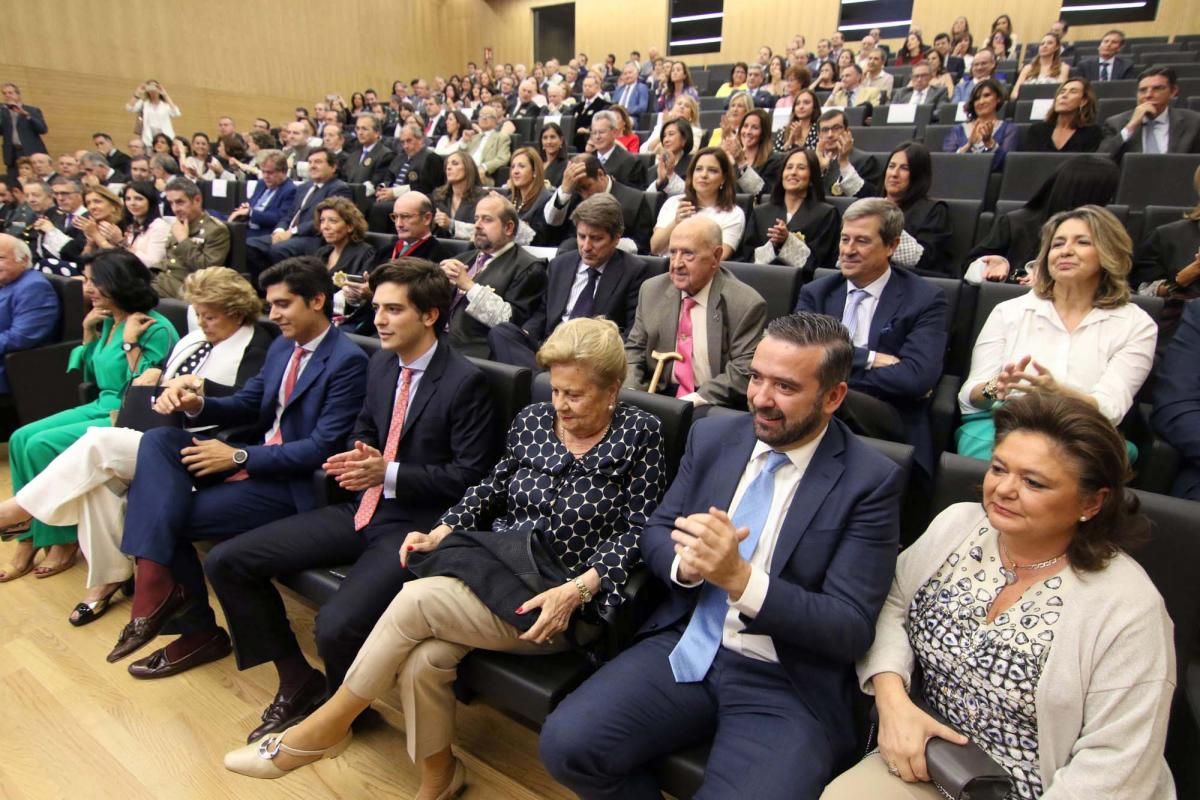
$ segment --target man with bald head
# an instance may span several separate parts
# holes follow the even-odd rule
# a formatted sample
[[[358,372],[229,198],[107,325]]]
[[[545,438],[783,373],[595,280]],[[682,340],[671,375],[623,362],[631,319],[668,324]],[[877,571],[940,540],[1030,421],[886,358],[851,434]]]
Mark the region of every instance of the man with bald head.
[[[36,347],[51,342],[58,324],[59,306],[56,292],[43,274],[31,268],[33,261],[29,246],[23,241],[8,234],[0,234],[0,394],[8,394],[10,390],[4,364],[5,356],[9,353]]]
[[[694,216],[678,224],[670,236],[668,273],[646,280],[641,287],[635,318],[625,343],[627,366],[626,387],[646,390],[657,365],[652,352],[677,352],[683,357],[666,365],[656,391],[690,401],[699,408],[711,404],[744,410],[750,362],[766,321],[766,300],[722,267],[722,242],[720,225],[708,217]]]
[[[538,88],[536,82],[532,77],[521,81],[518,87],[516,100],[511,105],[509,111],[509,117],[513,119],[524,118],[535,119],[544,113],[544,108],[534,100]]]

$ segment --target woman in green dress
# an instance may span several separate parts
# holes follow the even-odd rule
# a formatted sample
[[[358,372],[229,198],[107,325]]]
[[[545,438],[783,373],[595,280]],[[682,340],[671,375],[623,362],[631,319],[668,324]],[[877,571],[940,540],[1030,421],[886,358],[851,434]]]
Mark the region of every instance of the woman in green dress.
[[[138,258],[123,250],[102,251],[84,266],[84,292],[93,307],[84,320],[83,342],[71,353],[68,370],[82,370],[82,380],[97,384],[99,395],[98,399],[20,427],[9,440],[10,470],[14,494],[91,427],[110,426],[126,385],[142,371],[161,362],[179,337],[168,319],[152,310],[159,298],[151,286],[151,274]],[[78,550],[76,526],[50,526],[34,520],[22,535],[11,565],[0,576],[2,583],[34,571],[39,579],[62,572],[73,564]],[[38,549],[49,548],[49,553],[35,569],[34,560]]]

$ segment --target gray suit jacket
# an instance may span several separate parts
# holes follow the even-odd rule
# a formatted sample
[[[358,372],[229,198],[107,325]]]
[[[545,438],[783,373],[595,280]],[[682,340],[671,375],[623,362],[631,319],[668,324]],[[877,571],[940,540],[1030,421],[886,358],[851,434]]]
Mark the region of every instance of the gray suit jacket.
[[[744,407],[749,366],[766,321],[766,302],[754,289],[734,278],[723,266],[714,277],[709,296],[707,343],[711,379],[697,388],[697,393],[709,403],[739,409]],[[668,274],[647,279],[641,286],[635,318],[626,340],[627,373],[624,386],[646,390],[656,364],[650,353],[676,350],[677,328],[682,299],[681,293],[671,282]],[[670,380],[660,380],[660,389]]]
[[[1200,113],[1185,109],[1169,107],[1168,153],[1200,153]],[[1143,153],[1141,129],[1126,142],[1122,142],[1121,131],[1129,122],[1133,114],[1132,110],[1111,117],[1106,120],[1104,130],[1105,138],[1100,147],[1100,152],[1105,152],[1119,157],[1127,153]]]
[[[925,105],[932,105],[935,109],[949,100],[948,95],[944,87],[940,86],[930,86],[927,91],[927,95]],[[895,90],[890,103],[897,104],[905,104],[910,102],[914,91],[911,87],[905,87]]]
[[[497,129],[484,142],[482,133],[475,135],[466,150],[478,163],[482,163],[481,177],[488,186],[493,183],[492,175],[500,168],[507,165],[510,158],[511,140],[508,135]],[[484,143],[480,153],[480,142]]]

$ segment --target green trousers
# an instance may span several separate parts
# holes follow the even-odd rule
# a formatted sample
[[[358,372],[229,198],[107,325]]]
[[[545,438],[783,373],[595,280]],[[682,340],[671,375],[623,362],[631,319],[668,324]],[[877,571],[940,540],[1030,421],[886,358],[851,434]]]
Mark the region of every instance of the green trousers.
[[[12,434],[9,443],[9,456],[12,485],[14,494],[39,473],[54,459],[84,434],[90,427],[107,427],[111,425],[110,411],[93,402],[83,406],[63,411],[21,427]],[[69,544],[77,541],[77,526],[49,526],[34,519],[30,531],[19,538],[26,540],[31,538],[35,547]]]

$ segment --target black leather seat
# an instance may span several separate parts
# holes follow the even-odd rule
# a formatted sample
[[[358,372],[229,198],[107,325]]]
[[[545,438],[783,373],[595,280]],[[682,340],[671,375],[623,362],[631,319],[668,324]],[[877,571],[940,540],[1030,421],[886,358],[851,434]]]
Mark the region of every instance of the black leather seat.
[[[803,270],[785,265],[759,264],[726,261],[722,263],[737,279],[754,289],[767,303],[767,321],[790,314],[795,307],[803,280]]]
[[[218,196],[214,193],[213,188],[217,181],[201,180],[196,182],[201,190],[204,209],[223,220],[244,201],[244,182],[233,180],[222,180],[224,196]]]
[[[393,233],[383,233],[368,231],[365,235],[365,241],[374,249],[378,252],[391,252],[394,248],[397,241],[397,236]]]
[[[991,172],[992,154],[967,154],[931,152],[933,175],[930,195],[940,199],[955,199],[980,200],[986,197]]]
[[[247,272],[246,244],[248,236],[248,224],[240,220],[226,223],[230,233],[230,252],[228,257],[227,266],[243,274]]]
[[[983,205],[982,199],[959,199],[953,198],[943,200],[948,204],[951,239],[948,255],[949,262],[952,267],[952,274],[958,275],[962,273],[965,259],[976,241],[976,228]]]
[[[438,237],[437,242],[444,248],[452,253],[459,254],[466,252],[473,249],[473,244],[469,241],[465,240],[451,239]]]
[[[41,347],[11,352],[5,355],[5,367],[10,386],[10,396],[18,424],[27,424],[78,404],[79,372],[66,372],[70,354],[82,339],[82,321],[85,315],[85,302],[82,292],[82,282],[61,276],[47,275],[59,301],[59,321],[53,343]]]
[[[1161,205],[1192,206],[1195,202],[1195,191],[1190,178],[1200,166],[1200,154],[1162,154],[1128,153],[1122,158],[1120,179],[1115,202],[1127,205],[1137,212],[1149,204]]]
[[[154,310],[161,314],[169,320],[175,328],[181,338],[188,333],[188,312],[189,304],[185,301],[173,298],[161,298]]]
[[[999,200],[1009,200],[1026,201],[1030,199],[1045,180],[1066,162],[1075,158],[1094,154],[1077,153],[1014,152],[1006,156],[1000,187]]]

